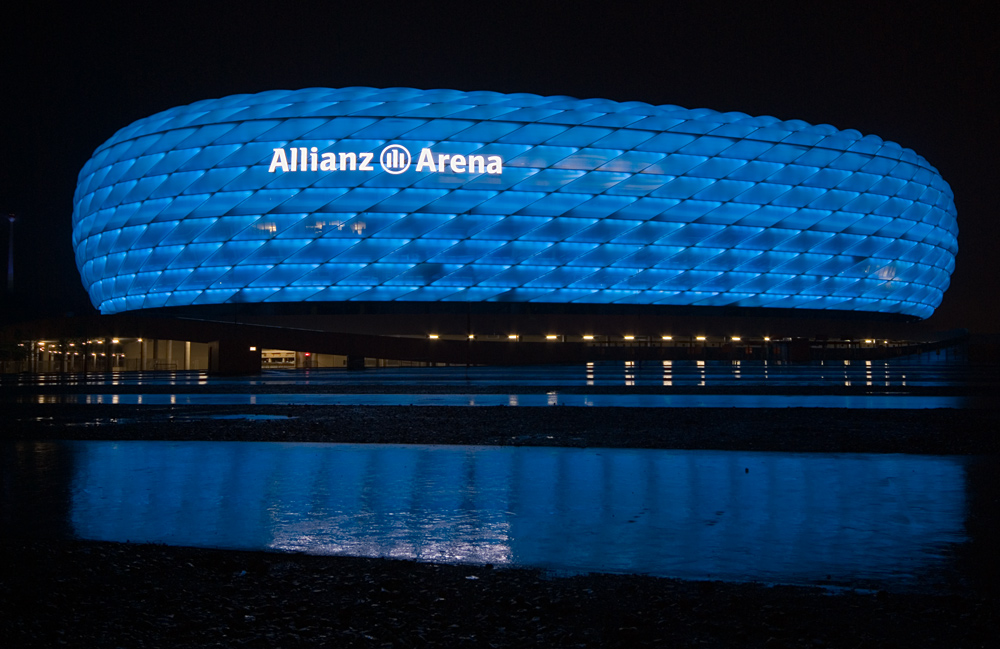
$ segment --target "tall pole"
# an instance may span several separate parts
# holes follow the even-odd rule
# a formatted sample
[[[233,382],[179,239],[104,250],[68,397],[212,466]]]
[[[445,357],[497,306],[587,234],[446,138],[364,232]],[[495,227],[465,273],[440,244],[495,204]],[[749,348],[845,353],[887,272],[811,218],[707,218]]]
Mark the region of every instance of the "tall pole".
[[[15,216],[13,213],[8,214],[9,224],[9,247],[8,254],[7,277],[7,289],[8,293],[13,293],[13,257],[14,251],[13,236]]]

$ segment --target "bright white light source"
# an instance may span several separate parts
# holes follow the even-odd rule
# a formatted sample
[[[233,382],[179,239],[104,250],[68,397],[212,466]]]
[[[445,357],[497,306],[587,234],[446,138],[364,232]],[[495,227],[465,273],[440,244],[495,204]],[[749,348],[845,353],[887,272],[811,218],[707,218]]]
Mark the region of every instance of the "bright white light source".
[[[666,341],[672,340],[672,336],[667,335],[663,335],[665,336],[662,336],[662,340],[668,340]]]
[[[557,339],[557,335],[546,335],[546,339],[549,340],[553,340]]]
[[[737,342],[741,341],[741,337],[737,336],[733,336],[732,339],[732,341]]]
[[[635,336],[631,335],[628,335],[624,336],[625,341],[626,340],[634,340],[635,338]]]
[[[696,340],[700,341],[704,341],[706,340],[706,336],[698,336],[697,335]]]
[[[594,339],[594,335],[584,335],[583,338],[585,340],[592,340]]]
[[[428,338],[429,337],[431,339],[438,339],[440,335],[436,334],[429,334]]]

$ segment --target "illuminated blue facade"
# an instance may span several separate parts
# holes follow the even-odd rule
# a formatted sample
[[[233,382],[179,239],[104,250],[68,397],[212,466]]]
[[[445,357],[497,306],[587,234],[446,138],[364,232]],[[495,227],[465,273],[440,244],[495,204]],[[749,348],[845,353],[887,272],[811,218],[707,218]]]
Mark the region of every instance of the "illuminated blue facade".
[[[77,264],[92,301],[104,314],[146,308],[205,304],[322,301],[469,301],[772,307],[891,313],[927,318],[939,304],[954,267],[958,232],[952,192],[935,169],[913,151],[871,135],[767,117],[628,102],[443,90],[349,88],[278,91],[228,97],[171,109],[127,126],[102,145],[81,171],[74,201],[73,238]]]

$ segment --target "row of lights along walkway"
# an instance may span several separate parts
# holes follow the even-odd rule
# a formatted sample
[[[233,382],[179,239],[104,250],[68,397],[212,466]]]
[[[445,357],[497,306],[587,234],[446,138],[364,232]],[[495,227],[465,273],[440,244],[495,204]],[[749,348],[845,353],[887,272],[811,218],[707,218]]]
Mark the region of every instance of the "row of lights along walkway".
[[[758,344],[771,342],[772,338],[768,336],[758,338],[754,337],[731,336],[715,338],[703,335],[691,336],[678,336],[664,335],[659,337],[626,335],[622,336],[601,336],[589,334],[574,336],[570,336],[559,334],[550,334],[534,336],[523,336],[519,334],[508,334],[505,338],[511,341],[534,339],[558,342],[576,341],[585,342],[653,342],[657,341],[686,343],[693,342]],[[430,340],[445,339],[459,339],[480,340],[503,339],[503,336],[485,336],[472,334],[462,335],[444,335],[432,333],[427,336]],[[877,340],[873,339],[856,340],[845,339],[828,341],[834,344],[856,345],[860,344],[871,345],[879,344]],[[882,344],[889,344],[889,340],[883,340]],[[786,338],[780,338],[775,340],[789,340]]]

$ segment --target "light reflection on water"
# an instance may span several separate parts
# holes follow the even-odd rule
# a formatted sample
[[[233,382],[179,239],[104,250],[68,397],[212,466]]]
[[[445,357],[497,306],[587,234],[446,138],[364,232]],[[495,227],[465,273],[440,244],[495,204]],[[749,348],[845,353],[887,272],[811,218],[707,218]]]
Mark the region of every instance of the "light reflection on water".
[[[899,388],[958,387],[994,387],[1000,384],[1000,366],[993,364],[970,364],[962,358],[949,355],[924,354],[887,360],[843,360],[802,363],[756,360],[675,360],[591,361],[580,364],[509,367],[504,366],[388,367],[353,370],[334,368],[317,368],[294,370],[262,370],[258,375],[239,377],[213,376],[200,371],[157,371],[113,373],[61,374],[0,374],[0,387],[27,386],[94,390],[101,386],[115,387],[114,392],[136,392],[144,386],[163,386],[220,388],[224,386],[247,386],[262,389],[298,385],[308,388],[323,386],[453,386],[470,385],[572,387],[582,386],[687,387],[765,386],[779,391],[782,387],[834,387],[854,386]]]
[[[58,442],[44,445],[45,452],[69,455],[65,513],[73,533],[80,538],[245,549],[268,549],[462,563],[491,563],[574,571],[603,571],[681,577],[797,583],[885,584],[899,587],[925,581],[930,573],[947,569],[952,544],[965,542],[965,458],[862,454],[810,454],[616,449],[199,442]],[[3,498],[18,500],[17,484],[36,484],[42,477],[13,475]],[[30,442],[2,446],[7,456],[33,453]],[[29,507],[34,516],[60,507]],[[31,465],[4,461],[5,467]]]
[[[312,393],[294,394],[237,394],[215,393],[177,394],[59,394],[23,396],[16,398],[17,403],[95,405],[220,405],[243,406],[261,405],[420,406],[510,406],[536,407],[541,406],[675,408],[789,408],[917,409],[960,408],[971,409],[1000,407],[1000,400],[979,397],[890,394],[829,395],[723,394],[565,394],[553,391],[543,394],[450,394],[428,393],[406,394],[351,393],[345,394]]]

